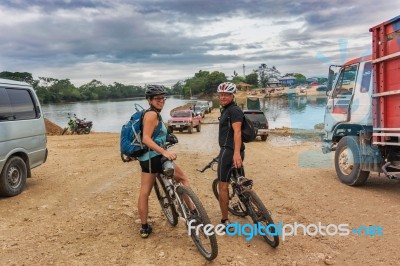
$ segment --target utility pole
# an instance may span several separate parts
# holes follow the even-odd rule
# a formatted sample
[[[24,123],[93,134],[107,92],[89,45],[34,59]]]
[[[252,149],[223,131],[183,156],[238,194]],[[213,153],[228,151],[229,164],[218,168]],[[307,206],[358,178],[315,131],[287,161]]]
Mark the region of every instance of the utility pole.
[[[245,77],[245,65],[243,63],[243,77]]]

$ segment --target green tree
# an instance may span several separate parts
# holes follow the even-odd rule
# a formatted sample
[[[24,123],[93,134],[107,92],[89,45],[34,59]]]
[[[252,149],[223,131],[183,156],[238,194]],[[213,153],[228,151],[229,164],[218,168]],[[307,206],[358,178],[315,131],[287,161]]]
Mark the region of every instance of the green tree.
[[[254,86],[258,86],[258,76],[256,72],[254,72],[248,75],[246,75],[245,82]]]
[[[262,87],[266,87],[267,86],[269,81],[273,78],[278,79],[280,75],[280,73],[276,68],[275,66],[269,67],[265,64],[261,64],[255,72],[257,72],[259,76],[260,84]]]
[[[287,73],[282,77],[287,77],[291,76],[296,78],[299,79],[306,79],[306,78],[303,74],[299,73]]]
[[[246,81],[245,77],[240,76],[236,76],[232,78],[231,82],[237,84],[241,82],[246,82]]]
[[[211,94],[217,91],[217,89],[218,85],[222,83],[227,81],[227,78],[225,74],[221,72],[217,71],[214,71],[209,75],[207,85],[205,91],[206,94]]]
[[[108,96],[108,88],[106,85],[99,81],[95,79],[93,79],[93,80],[79,87],[80,92],[82,97],[82,100],[89,100],[106,99]]]
[[[172,86],[170,93],[174,95],[179,95],[183,94],[184,81],[181,80],[179,81]]]

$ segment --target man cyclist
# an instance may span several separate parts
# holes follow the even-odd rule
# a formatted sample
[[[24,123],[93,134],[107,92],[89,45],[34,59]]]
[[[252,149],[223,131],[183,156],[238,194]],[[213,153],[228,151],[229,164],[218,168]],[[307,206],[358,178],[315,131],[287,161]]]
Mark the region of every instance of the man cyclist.
[[[228,218],[229,192],[229,180],[232,167],[238,168],[242,171],[245,147],[242,141],[241,134],[241,128],[244,115],[241,109],[235,102],[236,85],[229,82],[224,82],[219,85],[217,90],[222,108],[219,123],[219,134],[218,138],[219,142],[220,150],[218,161],[218,167],[217,172],[219,181],[218,185],[219,193],[219,201],[221,212],[221,223],[226,226],[230,223]],[[241,174],[244,175],[243,171]]]
[[[152,233],[152,227],[147,223],[148,213],[148,198],[154,184],[157,173],[162,173],[162,166],[161,159],[163,156],[170,160],[175,160],[178,156],[173,152],[165,150],[163,147],[166,142],[167,130],[165,124],[162,122],[160,113],[165,103],[166,97],[166,91],[164,86],[158,85],[149,85],[146,87],[145,94],[146,98],[150,106],[149,111],[145,112],[142,123],[143,125],[143,137],[142,141],[150,150],[138,158],[141,168],[141,184],[138,202],[138,211],[142,225],[140,231],[141,238],[146,238]],[[189,182],[186,176],[180,167],[174,162],[174,175],[176,180],[186,186],[189,186]],[[157,127],[161,128],[160,133],[156,136],[152,136]]]

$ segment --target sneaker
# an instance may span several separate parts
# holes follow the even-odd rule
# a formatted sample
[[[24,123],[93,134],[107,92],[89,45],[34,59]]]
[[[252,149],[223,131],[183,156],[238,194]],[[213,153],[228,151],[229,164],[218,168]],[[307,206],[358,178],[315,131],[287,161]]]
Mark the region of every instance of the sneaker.
[[[152,228],[149,224],[147,229],[141,228],[140,230],[140,234],[142,238],[146,238],[150,235],[152,231]]]

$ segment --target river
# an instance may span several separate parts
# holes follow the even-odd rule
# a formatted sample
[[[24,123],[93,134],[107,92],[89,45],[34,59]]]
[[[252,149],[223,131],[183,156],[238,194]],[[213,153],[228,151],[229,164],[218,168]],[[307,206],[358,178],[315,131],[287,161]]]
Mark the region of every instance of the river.
[[[67,113],[76,114],[78,118],[84,118],[93,121],[93,130],[97,132],[120,132],[121,127],[130,117],[134,111],[134,104],[138,104],[146,108],[149,106],[145,98],[134,98],[120,100],[98,101],[81,102],[62,104],[46,104],[42,105],[44,116],[51,121],[62,127],[66,126],[68,120]],[[262,101],[262,108],[269,122],[270,128],[286,127],[306,129],[313,129],[315,124],[323,122],[325,106],[327,101],[326,97],[316,96],[301,96],[303,97],[277,98],[268,98]],[[161,114],[164,121],[168,120],[170,116],[170,111],[174,108],[183,105],[190,101],[177,97],[169,97],[166,102],[163,110]],[[219,107],[219,103],[217,99],[211,101],[215,109]]]

